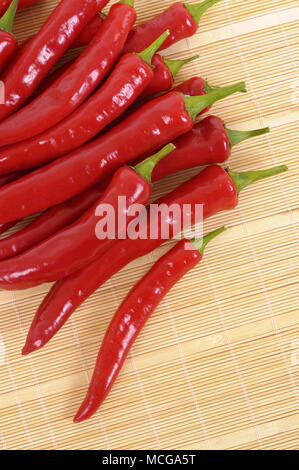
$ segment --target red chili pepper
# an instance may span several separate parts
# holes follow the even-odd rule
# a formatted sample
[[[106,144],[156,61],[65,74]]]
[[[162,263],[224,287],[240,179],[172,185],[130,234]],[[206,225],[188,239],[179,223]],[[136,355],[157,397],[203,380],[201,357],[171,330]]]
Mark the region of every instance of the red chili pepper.
[[[140,52],[150,45],[153,41],[167,29],[170,29],[172,33],[171,38],[160,46],[159,50],[163,50],[182,39],[190,37],[196,32],[197,26],[203,13],[210,7],[222,0],[206,0],[197,5],[185,5],[181,3],[176,3],[162,13],[158,16],[134,28],[129,38],[129,44],[126,43],[124,52]],[[86,25],[73,42],[71,46],[75,48],[88,45],[104,22],[105,16],[100,12]],[[33,38],[29,38],[26,42],[22,44],[21,48],[25,47],[25,44]],[[143,49],[142,44],[147,44]]]
[[[194,126],[192,130],[173,141],[177,149],[172,153],[171,158],[166,157],[155,167],[152,177],[153,182],[159,180],[171,174],[197,166],[215,163],[222,163],[228,160],[231,154],[231,149],[236,145],[243,141],[270,132],[268,127],[260,129],[248,131],[239,131],[227,129],[222,119],[216,116],[210,115],[205,118]]]
[[[83,193],[75,197],[70,200],[53,207],[45,211],[29,224],[27,226],[10,236],[0,240],[0,260],[6,259],[17,255],[40,243],[60,230],[73,223],[97,201],[102,195],[106,185],[102,183],[94,186]],[[2,233],[0,225],[0,233]]]
[[[232,131],[225,128],[223,122],[220,118],[210,115],[194,126],[194,127],[189,133],[185,134],[174,141],[176,148],[169,156],[165,156],[155,167],[152,174],[152,181],[157,181],[165,177],[170,174],[196,166],[214,163],[221,163],[225,161],[229,158],[231,148],[240,142],[259,135],[269,132],[269,128],[262,129],[251,131]],[[100,196],[96,197],[99,190],[97,185],[90,190],[91,194],[95,194],[91,200],[89,191],[79,195],[71,200],[49,209],[24,229],[9,237],[0,241],[0,259],[4,259],[20,253],[40,242],[60,229],[69,224],[69,217],[77,218],[91,206]],[[62,214],[61,218],[66,211],[66,219],[63,225],[63,219],[57,223],[61,225],[56,227],[56,214]],[[43,227],[45,224],[46,230]]]
[[[11,62],[2,78],[5,88],[5,103],[0,105],[0,118],[1,120],[13,113],[25,102],[62,55],[70,46],[76,37],[82,30],[85,25],[95,16],[96,12],[105,6],[108,0],[62,0],[57,6],[41,28],[39,32],[35,37],[31,39],[21,53],[17,55],[17,59]]]
[[[1,0],[0,3],[0,15],[2,16],[7,10],[9,6],[12,2],[11,0]],[[18,9],[21,9],[27,6],[37,2],[37,0],[19,0],[18,5]]]
[[[11,182],[16,180],[22,176],[26,175],[25,174],[25,172],[21,171],[19,172],[15,172],[7,174],[0,176],[0,188]]]
[[[203,13],[214,4],[221,0],[207,0],[197,5],[185,5],[181,3],[176,3],[167,9],[158,16],[151,19],[134,28],[128,39],[128,44],[125,45],[125,52],[140,52],[153,42],[156,36],[157,37],[167,29],[171,29],[173,35],[164,44],[160,46],[160,50],[166,49],[170,45],[175,43],[182,39],[192,36],[196,31],[198,24]],[[106,18],[102,13],[99,13],[88,23],[77,37],[72,44],[74,48],[88,45]],[[142,43],[146,44],[143,49]]]
[[[26,342],[22,352],[24,355],[42,347],[54,336],[78,307],[107,280],[130,262],[153,251],[165,241],[161,236],[161,227],[169,228],[169,239],[177,235],[184,225],[176,213],[171,217],[162,213],[159,223],[158,237],[154,239],[149,238],[132,240],[129,238],[117,241],[106,253],[81,270],[55,283],[38,310],[29,331]],[[168,208],[174,203],[182,209],[184,204],[189,204],[191,213],[194,218],[195,204],[203,204],[203,215],[204,219],[224,210],[233,209],[238,203],[238,194],[242,189],[258,180],[276,175],[287,170],[286,165],[267,170],[238,173],[223,170],[220,166],[213,165],[206,168],[199,174],[156,202],[160,206],[165,203]],[[147,235],[151,228],[148,210],[140,221],[140,226],[145,226]]]
[[[139,54],[132,53],[126,54],[122,57],[109,77],[100,89],[95,92],[92,96],[67,118],[55,126],[33,138],[1,149],[0,168],[0,174],[26,168],[31,168],[53,160],[59,156],[64,155],[81,146],[99,133],[108,125],[122,114],[138,97],[146,89],[153,77],[153,71],[150,64],[153,55],[168,33],[167,31],[143,52]]]
[[[90,42],[91,42],[106,18],[106,15],[102,14],[103,13],[98,12],[92,20],[88,22],[76,37],[72,43],[70,48],[78,48],[84,46],[88,46]],[[18,50],[18,54],[23,51],[28,45],[28,43],[37,35],[33,35],[28,38],[19,46]]]
[[[5,14],[1,17],[0,22],[0,73],[8,63],[11,57],[12,57],[18,46],[17,40],[12,33],[12,28],[17,7],[18,3],[18,0],[12,0],[10,5],[8,9]]]
[[[207,81],[200,77],[192,78],[192,85],[190,85],[190,80],[186,81],[172,89],[171,91],[177,91],[185,95],[190,96],[199,96],[204,95],[210,92],[210,91],[218,89],[220,87],[210,86]],[[149,97],[141,103],[137,100],[133,106],[126,112],[121,116],[120,120],[116,121],[117,122],[123,120],[129,116],[137,109],[140,107],[140,104],[144,104],[144,102],[149,101]],[[211,108],[209,105],[208,107],[198,113],[198,116],[200,116]],[[1,165],[0,167],[0,174],[1,172]]]
[[[12,181],[14,181],[25,174],[22,172],[17,172],[15,173],[8,174],[1,177],[0,178],[0,188],[5,185]],[[1,235],[17,224],[17,221],[12,221],[4,224],[0,224],[0,235]],[[4,240],[6,240],[7,239],[1,240],[0,241],[0,246]]]
[[[197,22],[199,22],[201,16],[205,10],[217,2],[208,0],[198,5],[189,5],[185,6],[178,2],[158,16],[148,21],[143,24],[144,33],[142,33],[142,41],[148,45],[159,35],[158,31],[162,32],[167,29],[172,30],[173,37],[171,38],[172,44],[180,40],[193,34],[186,26],[186,13],[189,19],[189,14],[187,8],[191,9],[191,14],[195,16]],[[161,55],[154,60],[157,62],[152,65],[160,66],[158,70],[155,70],[155,76],[153,82],[153,92],[148,91],[145,96],[152,96],[157,93],[171,89],[173,78],[167,69],[167,65],[161,61]],[[88,44],[93,38],[97,31],[101,26],[105,18],[102,14],[97,14],[85,27],[73,43],[71,47],[80,47]],[[139,34],[132,33],[129,37],[130,45],[125,45],[125,52],[141,51],[142,49],[140,42]],[[54,82],[51,79],[58,78],[67,66],[66,64],[53,73],[53,77],[50,76],[45,79],[45,85],[41,84],[40,89],[36,94],[36,96]],[[190,96],[200,95],[193,88],[198,86],[197,79],[190,79],[190,87],[189,92]],[[172,14],[176,23],[176,30],[180,32],[176,38],[176,31],[173,30],[173,21]],[[160,45],[159,51],[168,47],[165,41],[161,47]],[[174,89],[183,92],[181,85]],[[180,15],[181,11],[183,11],[183,15]],[[157,31],[157,35],[155,37],[155,31]],[[143,36],[148,33],[148,37]],[[158,83],[163,88],[159,88]],[[137,29],[142,25],[138,25]]]
[[[116,235],[99,239],[96,234],[96,228],[101,219],[97,212],[98,207],[109,205],[118,214],[122,211],[124,221],[119,221],[118,216],[115,225],[115,234],[125,234],[127,225],[135,216],[128,214],[129,208],[134,204],[146,205],[151,195],[151,173],[156,163],[175,148],[171,143],[167,146],[132,169],[128,167],[123,167],[117,170],[101,198],[73,224],[67,227],[33,248],[18,256],[2,262],[0,270],[0,286],[8,290],[22,289],[46,282],[50,282],[59,279],[76,271],[110,248],[115,242]],[[119,209],[119,199],[120,195],[125,199],[123,208]]]
[[[202,259],[205,247],[210,241],[226,229],[223,227],[212,232],[201,239],[188,240],[184,239],[174,246],[171,250],[158,260],[145,276],[130,291],[116,312],[107,330],[100,349],[87,394],[75,417],[73,422],[80,422],[89,418],[96,412],[108,394],[119,373],[124,362],[134,342],[149,318],[170,290],[185,274],[196,266]]]
[[[144,99],[148,97],[152,97],[158,94],[163,92],[168,91],[173,87],[175,77],[179,72],[183,66],[199,57],[198,55],[182,60],[171,60],[164,58],[159,54],[155,54],[152,60],[152,66],[154,66],[154,74],[153,78],[151,82],[143,93],[141,94],[140,99]]]
[[[195,97],[184,96],[176,92],[171,92],[143,105],[135,112],[108,132],[77,150],[27,175],[16,182],[11,183],[2,189],[0,196],[0,223],[5,223],[12,220],[17,220],[50,207],[66,200],[92,186],[102,179],[110,175],[118,168],[127,162],[133,161],[139,156],[157,148],[192,129],[194,121],[198,113],[203,109],[217,101],[238,91],[244,91],[244,81],[236,84],[218,89],[206,95]]]
[[[150,97],[157,95],[160,93],[169,91],[173,87],[174,79],[184,65],[198,58],[198,55],[182,60],[171,60],[164,58],[159,54],[154,54],[151,64],[154,68],[153,73],[153,77],[150,84],[148,86],[140,96],[138,101]],[[44,79],[44,80],[35,91],[31,98],[37,97],[53,84],[70,66],[75,61],[72,59],[57,69]],[[195,93],[196,95],[205,93]]]
[[[102,25],[106,18],[106,16],[99,12],[95,16],[84,28],[76,38],[70,47],[75,48],[85,46],[89,44],[97,33],[98,30]]]
[[[13,115],[9,117],[0,124],[0,146],[6,145],[21,141],[37,135],[61,121],[79,106],[96,88],[102,81],[114,65],[122,50],[128,34],[136,20],[136,13],[132,5],[134,0],[122,0],[122,2],[113,5],[107,18],[90,44],[72,65],[49,88],[33,101]]]
[[[51,73],[45,77],[45,78],[36,89],[29,98],[26,103],[27,104],[31,102],[40,95],[53,85],[53,83],[65,73],[69,68],[69,67],[75,63],[76,59],[71,59],[71,60],[65,63],[64,64],[53,71],[49,72]]]
[[[222,0],[205,0],[198,4],[184,4],[180,2],[175,3],[166,10],[151,20],[135,26],[130,33],[124,48],[124,52],[132,51],[139,52],[147,47],[154,39],[156,37],[162,34],[165,29],[169,29],[171,33],[159,50],[165,49],[169,47],[180,40],[193,36],[197,30],[198,25],[202,15],[209,8]]]
[[[181,92],[182,93],[189,96],[193,96],[202,95],[208,93],[213,90],[217,89],[217,87],[209,85],[207,81],[200,77],[193,77],[188,80],[173,88],[173,91]],[[199,114],[203,114],[209,111],[210,107],[211,106],[209,106]]]

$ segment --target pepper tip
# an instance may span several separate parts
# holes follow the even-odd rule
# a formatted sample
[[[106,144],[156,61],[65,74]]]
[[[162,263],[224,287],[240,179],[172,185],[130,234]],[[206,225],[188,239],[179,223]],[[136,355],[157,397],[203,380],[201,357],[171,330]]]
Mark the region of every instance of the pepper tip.
[[[83,421],[87,418],[84,414],[84,410],[82,413],[81,408],[80,408],[73,419],[74,424],[75,423],[78,423]]]
[[[32,341],[27,341],[24,346],[22,350],[22,355],[25,356],[40,348]]]
[[[22,350],[22,352],[21,352],[23,356],[25,356],[31,353],[32,351],[32,350],[29,346],[25,345]]]

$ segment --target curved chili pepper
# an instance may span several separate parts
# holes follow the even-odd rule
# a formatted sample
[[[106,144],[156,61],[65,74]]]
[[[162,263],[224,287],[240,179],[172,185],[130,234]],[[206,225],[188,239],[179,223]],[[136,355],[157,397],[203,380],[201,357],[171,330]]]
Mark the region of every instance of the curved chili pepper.
[[[28,98],[62,55],[68,48],[83,28],[109,0],[62,0],[57,6],[41,28],[38,34],[34,36],[17,56],[16,60],[12,61],[2,78],[5,88],[5,103],[0,105],[0,121],[17,110]]]
[[[201,165],[205,165],[215,163],[222,163],[228,160],[231,154],[231,149],[236,145],[245,140],[268,133],[270,130],[268,127],[260,129],[247,131],[239,131],[227,129],[222,119],[214,115],[210,115],[205,118],[194,126],[192,130],[173,141],[176,149],[170,157],[166,157],[155,167],[151,180],[156,181],[174,173]]]
[[[153,78],[151,82],[143,93],[141,94],[140,99],[144,99],[148,97],[152,97],[158,94],[163,92],[168,91],[173,87],[175,77],[179,72],[184,65],[191,62],[199,57],[198,55],[185,59],[181,60],[171,60],[164,58],[159,54],[155,54],[152,60],[152,66],[154,66],[154,74]]]
[[[159,15],[135,27],[130,34],[128,40],[128,44],[126,43],[124,52],[140,52],[153,42],[155,38],[162,34],[166,29],[170,29],[172,33],[171,37],[161,45],[159,50],[165,49],[183,39],[190,37],[196,32],[198,24],[203,13],[214,4],[222,0],[206,0],[201,3],[196,5],[190,5],[177,2]],[[75,39],[71,46],[75,48],[88,45],[95,35],[105,19],[105,15],[99,13],[88,23]]]
[[[176,2],[166,10],[151,20],[140,24],[133,28],[129,35],[124,48],[124,52],[139,52],[144,49],[153,41],[155,37],[159,36],[165,29],[169,29],[171,33],[160,48],[160,50],[168,48],[173,44],[183,39],[193,36],[196,32],[201,17],[206,10],[221,0],[205,0],[198,4],[184,4],[180,2]]]
[[[0,223],[5,223],[12,220],[18,220],[26,216],[40,211],[64,201],[92,186],[102,179],[110,175],[118,168],[127,162],[133,161],[139,156],[157,148],[192,129],[197,114],[203,109],[219,100],[236,92],[244,90],[244,81],[236,84],[215,90],[208,94],[197,97],[184,96],[176,92],[171,92],[147,103],[127,118],[105,134],[63,157],[27,175],[16,182],[11,183],[2,189],[0,196]]]
[[[70,60],[49,73],[45,78],[39,85],[26,102],[26,104],[30,103],[44,92],[51,86],[53,85],[55,81],[59,78],[68,70],[70,66],[74,64],[76,60],[76,58]]]
[[[194,126],[190,132],[174,140],[175,150],[156,164],[152,174],[152,182],[157,181],[165,177],[170,174],[193,167],[207,164],[224,162],[229,158],[231,148],[235,145],[244,140],[269,132],[269,128],[260,129],[252,131],[233,131],[226,129],[222,120],[218,117],[212,115],[207,117]],[[97,200],[98,185],[93,188],[79,195],[71,200],[49,209],[22,230],[0,241],[0,260],[7,258],[20,253],[40,242],[57,231],[70,223],[69,217],[77,218]],[[56,214],[62,214],[62,220],[57,229],[56,220]],[[90,198],[89,191],[95,194],[95,199],[90,202]],[[66,211],[66,219],[64,223],[63,215]]]
[[[206,0],[197,5],[188,5],[177,2],[158,16],[145,22],[133,29],[131,34],[128,39],[129,44],[125,44],[124,52],[140,52],[150,45],[153,41],[167,29],[171,30],[172,34],[171,38],[160,46],[159,50],[163,50],[182,39],[192,36],[196,32],[197,26],[203,13],[210,7],[221,0]],[[104,22],[105,16],[100,12],[86,25],[73,42],[71,46],[75,48],[88,45]],[[31,38],[29,38],[26,42],[21,45],[22,49]],[[141,44],[145,44],[144,48]]]
[[[18,46],[17,40],[12,33],[12,28],[17,7],[18,3],[18,0],[12,0],[10,5],[5,14],[1,17],[0,22],[0,73],[3,70],[16,50]]]
[[[97,33],[99,29],[102,25],[107,16],[102,13],[98,12],[97,13],[94,18],[91,19],[84,27],[76,37],[72,43],[70,48],[78,48],[84,46],[88,46],[89,44]],[[18,49],[18,53],[23,51],[27,46],[29,42],[36,36],[34,34],[28,38],[20,45]],[[68,61],[71,62],[72,60]]]
[[[94,370],[86,396],[75,417],[73,422],[80,422],[89,418],[96,412],[108,394],[119,373],[124,362],[133,344],[147,321],[170,290],[185,274],[196,266],[202,259],[205,247],[210,241],[227,229],[223,227],[212,232],[201,239],[188,240],[184,239],[174,246],[170,251],[160,258],[142,279],[133,287],[119,307],[108,327],[99,352]]]
[[[13,2],[10,0],[1,0],[0,3],[0,15],[2,16],[7,10],[9,6]],[[37,0],[19,0],[18,3],[17,8],[20,9],[37,2]]]
[[[0,240],[0,260],[6,259],[17,255],[40,243],[47,238],[55,234],[60,230],[73,223],[97,201],[102,195],[107,184],[102,183],[94,186],[83,193],[75,197],[70,200],[53,207],[47,210],[40,215],[29,224],[22,229],[8,237]],[[2,230],[0,225],[0,234],[7,230]]]
[[[191,79],[193,82],[191,87],[190,80],[185,81],[171,90],[172,91],[176,91],[188,96],[199,96],[204,95],[210,92],[210,91],[218,89],[220,87],[214,87],[209,85],[206,80],[197,76],[196,79]],[[124,119],[131,115],[134,111],[140,107],[140,104],[144,104],[144,102],[149,101],[149,98],[141,103],[137,100],[129,110],[125,112],[123,116],[121,116],[120,120]],[[209,105],[208,107],[198,113],[198,116],[200,116],[211,108]],[[1,173],[1,165],[0,167],[0,175]],[[120,121],[115,121],[118,122]]]
[[[179,41],[187,38],[191,36],[196,32],[197,26],[203,13],[214,4],[221,0],[207,0],[199,4],[195,5],[182,4],[177,2],[159,15],[135,27],[129,37],[128,42],[125,46],[125,52],[131,52],[135,51],[140,52],[143,48],[141,42],[146,44],[145,48],[160,34],[166,29],[171,29],[172,33],[172,37],[161,46],[160,51]],[[84,27],[82,31],[73,42],[72,47],[80,47],[88,45],[106,17],[100,13]]]
[[[106,18],[106,17],[103,13],[99,12],[95,15],[95,16],[83,29],[75,39],[71,46],[73,48],[75,48],[85,46],[89,44],[97,33],[99,28],[101,27]]]
[[[151,252],[162,244],[166,240],[161,237],[162,226],[169,228],[169,239],[177,235],[184,226],[180,217],[174,212],[172,217],[162,212],[162,216],[159,220],[159,225],[158,237],[132,240],[129,238],[117,241],[106,253],[81,270],[55,283],[38,310],[30,328],[22,353],[27,354],[45,345],[60,329],[76,309],[94,292],[113,275],[132,261]],[[194,218],[195,204],[203,204],[203,215],[204,219],[224,210],[233,209],[238,203],[238,194],[242,189],[256,181],[278,174],[287,170],[285,165],[267,170],[238,173],[224,171],[219,165],[212,165],[167,195],[154,202],[160,206],[166,204],[166,208],[176,203],[182,209],[184,204],[189,204],[192,218]],[[148,209],[140,221],[146,228],[145,232],[149,235],[151,227]]]
[[[173,44],[181,39],[193,35],[193,32],[186,28],[186,14],[189,19],[188,7],[198,22],[205,9],[209,8],[214,3],[208,0],[198,5],[188,5],[184,6],[180,2],[173,5],[157,17],[143,23],[142,41],[146,44],[145,49],[159,34],[159,30],[161,33],[167,29],[172,30],[172,34],[171,43]],[[97,31],[101,26],[105,18],[102,14],[97,14],[85,27],[75,40],[71,47],[79,47],[87,45],[93,38]],[[161,87],[161,78],[163,78],[163,89],[159,90],[157,84],[153,89],[153,93],[148,92],[145,96],[151,96],[162,91],[170,90],[171,86],[168,89],[166,84],[172,83],[172,76],[158,57],[156,59],[156,67],[160,62],[161,69],[155,71],[155,76],[154,83],[159,80]],[[128,39],[130,43],[124,47],[125,52],[141,51],[142,47],[140,41],[139,35],[132,32]],[[45,79],[45,85],[41,84],[40,89],[36,94],[36,96],[54,82],[53,79],[59,77],[67,67],[66,63],[63,66],[55,71],[53,75]],[[184,93],[192,96],[201,94],[195,92],[193,85],[197,86],[196,77],[190,80],[190,93]],[[168,47],[165,41],[158,50],[162,50]],[[176,30],[173,29],[173,19],[176,24]],[[175,90],[185,92],[179,86]],[[141,27],[141,24],[131,31]],[[176,31],[180,32],[176,38]],[[71,64],[72,60],[67,63]],[[183,10],[183,15],[180,14]],[[174,14],[174,20],[172,17]]]
[[[165,156],[155,167],[152,174],[152,182],[157,181],[173,173],[200,165],[225,162],[229,157],[233,146],[243,141],[269,132],[269,128],[265,128],[251,131],[233,131],[225,128],[223,121],[217,116],[210,115],[198,123],[194,127],[189,133],[185,134],[174,141],[176,149],[170,156]],[[56,228],[56,212],[60,213],[60,211],[75,212],[74,220],[90,207],[93,201],[89,203],[89,191],[74,198],[74,205],[71,200],[48,210],[24,229],[9,237],[0,241],[0,259],[4,259],[26,250],[70,223],[68,219]],[[53,227],[51,231],[47,231],[48,226]],[[44,233],[43,227],[44,223],[47,229]],[[95,186],[94,193],[98,190]],[[18,178],[14,175],[12,179]]]
[[[59,156],[64,155],[81,146],[103,130],[109,124],[123,113],[138,97],[150,83],[153,77],[153,71],[150,64],[153,55],[168,33],[166,32],[148,48],[138,55],[130,53],[123,56],[101,88],[96,92],[72,114],[60,123],[39,135],[25,141],[9,146],[0,149],[0,174],[24,168],[31,168],[53,160]]]
[[[123,0],[111,7],[109,15],[90,44],[70,67],[51,86],[32,102],[24,107],[16,113],[0,123],[0,146],[6,145],[24,140],[39,134],[62,120],[78,107],[94,91],[111,69],[121,52],[128,34],[136,20],[136,13],[132,5],[134,0]]]
[[[159,54],[154,54],[151,64],[154,68],[151,82],[140,96],[140,100],[157,95],[157,94],[168,91],[173,87],[174,79],[184,65],[198,58],[200,56],[196,55],[190,58],[179,60],[171,60],[164,58]],[[75,61],[72,59],[57,69],[45,78],[38,88],[35,91],[31,98],[34,98],[38,96],[53,84],[70,66]],[[195,96],[201,93],[194,93]],[[179,90],[183,93],[183,91]]]
[[[127,225],[134,217],[128,214],[129,208],[134,204],[146,205],[151,195],[151,173],[156,163],[175,148],[171,143],[156,154],[142,162],[133,169],[127,167],[123,167],[117,170],[100,199],[73,224],[67,227],[33,248],[18,256],[2,262],[0,269],[0,287],[10,290],[22,289],[46,282],[50,282],[59,279],[76,271],[110,248],[115,242],[116,235],[112,238],[108,237],[99,239],[96,234],[96,227],[101,220],[96,210],[101,206],[114,208],[114,214],[122,213],[124,221],[117,218],[115,232],[117,234],[125,234]],[[119,196],[124,197],[124,208],[119,207]]]

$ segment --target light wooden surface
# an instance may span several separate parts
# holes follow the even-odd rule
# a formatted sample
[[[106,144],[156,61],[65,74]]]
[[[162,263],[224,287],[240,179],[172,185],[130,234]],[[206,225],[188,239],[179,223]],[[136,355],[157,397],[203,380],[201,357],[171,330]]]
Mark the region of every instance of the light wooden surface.
[[[229,165],[235,170],[262,168],[284,163],[290,166],[289,172],[273,179],[259,183],[243,192],[238,208],[230,213],[223,213],[206,221],[205,232],[225,224],[230,229],[208,247],[204,262],[190,273],[175,287],[150,320],[136,343],[114,388],[97,415],[83,424],[73,425],[72,418],[84,396],[100,342],[113,313],[129,289],[170,244],[129,266],[108,282],[81,307],[54,340],[40,352],[24,359],[20,353],[32,316],[49,287],[45,285],[27,292],[0,292],[0,443],[4,449],[291,449],[298,448],[298,380],[299,346],[297,293],[298,269],[298,177],[296,173],[298,156],[298,30],[299,6],[292,0],[223,0],[203,16],[198,34],[166,51],[169,58],[200,54],[200,60],[187,66],[178,78],[179,82],[199,73],[214,84],[222,85],[246,79],[249,93],[232,97],[214,106],[213,112],[223,117],[228,125],[239,130],[271,125],[271,134],[240,145],[233,152]],[[35,31],[57,2],[53,0],[40,0],[39,4],[18,14],[15,31],[22,41]],[[135,0],[139,19],[149,18],[172,3],[168,0]],[[155,186],[155,196],[168,191],[193,174],[193,170],[169,178]]]

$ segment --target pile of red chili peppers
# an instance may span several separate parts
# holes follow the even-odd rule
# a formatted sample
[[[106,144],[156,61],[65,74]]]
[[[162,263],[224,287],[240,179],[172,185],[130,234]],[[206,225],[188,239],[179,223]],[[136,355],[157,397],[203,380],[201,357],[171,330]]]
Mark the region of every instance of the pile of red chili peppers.
[[[13,21],[18,8],[33,4],[34,0],[1,0],[0,6],[0,78],[4,94],[0,106],[0,235],[28,216],[35,214],[35,219],[22,228],[0,239],[0,288],[8,290],[26,289],[47,282],[54,282],[32,321],[23,351],[26,355],[42,347],[53,338],[75,310],[107,280],[130,262],[151,252],[195,222],[196,205],[202,204],[204,220],[223,210],[232,210],[237,206],[240,192],[254,182],[286,171],[287,167],[281,166],[265,170],[236,173],[217,164],[227,162],[234,146],[246,140],[269,132],[269,128],[245,131],[228,129],[221,118],[211,114],[199,119],[214,103],[235,93],[246,91],[244,82],[223,86],[213,86],[200,77],[194,77],[174,87],[175,78],[181,68],[199,56],[171,60],[159,53],[177,42],[195,34],[203,13],[222,0],[203,0],[197,4],[177,2],[155,17],[136,26],[135,0],[122,0],[110,7],[107,16],[100,13],[109,0],[61,0],[38,33],[19,46],[12,32]],[[224,231],[223,227],[195,240],[183,239],[153,265],[128,294],[113,317],[102,343],[87,394],[74,420],[78,422],[89,418],[97,411],[112,387],[133,343],[149,317],[169,291],[185,274],[200,262],[207,244]],[[153,183],[173,173],[198,166],[207,166],[194,177],[155,202],[158,209],[175,206],[181,209],[180,213],[164,214],[162,209],[156,236],[152,236],[149,201]],[[121,216],[116,225],[114,238],[98,238],[96,228],[100,222],[104,224],[103,207],[109,207]],[[80,46],[85,46],[70,63],[54,67],[66,51]],[[134,239],[127,236],[132,225],[142,227],[145,236]],[[181,215],[186,204],[189,208],[188,224]],[[132,209],[136,203],[144,208],[138,216]],[[120,207],[120,198],[126,202]]]

